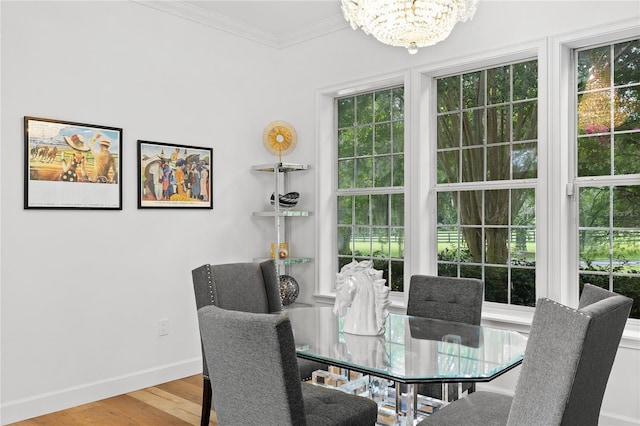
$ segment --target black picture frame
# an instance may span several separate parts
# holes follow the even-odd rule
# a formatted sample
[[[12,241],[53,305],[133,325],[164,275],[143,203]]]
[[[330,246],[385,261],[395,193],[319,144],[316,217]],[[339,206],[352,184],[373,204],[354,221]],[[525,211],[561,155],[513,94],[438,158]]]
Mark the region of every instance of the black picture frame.
[[[35,117],[24,116],[24,209],[97,209],[122,210],[122,128]]]
[[[199,147],[181,144],[138,140],[137,148],[138,170],[138,209],[155,208],[178,208],[213,209],[212,194],[212,167],[213,149],[208,147]]]

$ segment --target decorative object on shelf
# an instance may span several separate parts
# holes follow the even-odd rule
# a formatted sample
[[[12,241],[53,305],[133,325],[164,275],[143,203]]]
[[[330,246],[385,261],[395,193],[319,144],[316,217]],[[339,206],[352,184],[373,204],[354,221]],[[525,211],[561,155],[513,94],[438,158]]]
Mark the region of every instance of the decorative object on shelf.
[[[411,1],[389,0],[368,1],[364,0],[341,0],[343,15],[354,30],[360,27],[365,33],[371,35],[381,42],[385,44],[407,48],[410,54],[416,54],[419,47],[434,45],[448,37],[457,22],[465,22],[474,16],[477,6],[477,0],[415,0]]]
[[[290,153],[295,149],[297,142],[297,134],[295,129],[292,125],[285,121],[273,121],[267,125],[263,132],[263,143],[266,149],[271,153],[278,156],[280,162],[282,162],[282,156]]]
[[[297,217],[308,217],[311,212],[292,209],[299,200],[300,194],[296,192],[290,192],[289,185],[290,173],[309,170],[309,166],[304,164],[290,163],[266,163],[268,164],[252,165],[251,170],[257,172],[266,173],[272,176],[274,185],[272,188],[271,201],[272,208],[267,208],[263,211],[254,211],[251,216],[269,218],[273,219],[273,236],[271,240],[271,258],[275,260],[278,276],[288,274],[291,266],[311,262],[311,258],[302,256],[292,257],[287,244],[293,241],[290,229],[290,220]]]
[[[280,243],[279,246],[278,255],[280,259],[284,259],[288,257],[289,256],[288,245],[286,242],[282,242],[284,243]]]
[[[354,261],[342,267],[341,271],[337,273],[336,288],[336,297],[333,311],[335,315],[345,316],[343,332],[358,335],[379,335],[384,333],[386,320],[389,313],[388,308],[390,304],[389,295],[390,288],[384,285],[386,280],[382,278],[383,272],[374,269],[370,260],[360,262]]]
[[[282,303],[285,306],[290,304],[295,301],[299,294],[299,285],[297,281],[292,277],[288,275],[280,275],[279,278],[280,292]]]
[[[298,202],[299,198],[299,192],[290,192],[283,195],[279,193],[279,207],[282,209],[290,209],[296,206]],[[270,200],[271,205],[275,207],[275,193],[272,193]]]

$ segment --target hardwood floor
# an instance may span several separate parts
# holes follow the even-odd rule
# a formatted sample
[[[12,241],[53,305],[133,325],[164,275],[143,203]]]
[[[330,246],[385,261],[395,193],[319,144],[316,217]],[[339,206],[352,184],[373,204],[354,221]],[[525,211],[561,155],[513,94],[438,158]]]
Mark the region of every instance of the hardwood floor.
[[[85,426],[130,426],[134,425],[155,426],[169,426],[200,425],[202,389],[202,375],[197,375],[170,382],[84,405],[15,423],[11,426],[40,426],[44,425]],[[217,425],[215,415],[212,411],[210,425]]]

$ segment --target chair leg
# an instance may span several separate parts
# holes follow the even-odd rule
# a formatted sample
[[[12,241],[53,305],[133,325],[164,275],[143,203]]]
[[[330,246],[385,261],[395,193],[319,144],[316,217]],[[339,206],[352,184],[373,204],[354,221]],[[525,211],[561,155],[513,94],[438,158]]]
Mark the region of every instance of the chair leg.
[[[203,377],[203,396],[202,405],[201,422],[201,426],[208,426],[210,419],[211,404],[212,396],[212,389],[210,379],[206,377]]]

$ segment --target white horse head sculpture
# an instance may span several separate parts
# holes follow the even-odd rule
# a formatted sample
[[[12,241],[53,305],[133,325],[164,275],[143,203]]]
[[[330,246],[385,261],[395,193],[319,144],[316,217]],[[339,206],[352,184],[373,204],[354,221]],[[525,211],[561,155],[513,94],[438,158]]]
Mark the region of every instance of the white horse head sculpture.
[[[354,261],[342,267],[337,275],[336,288],[336,298],[333,311],[335,315],[345,316],[343,331],[347,333],[361,335],[379,335],[385,333],[385,323],[388,316],[389,296],[390,289],[384,285],[386,280],[382,278],[382,272],[372,268],[372,261]]]
[[[389,354],[385,346],[385,335],[360,335],[344,333],[344,342],[338,342],[335,347],[334,350],[339,359],[360,364],[364,364],[382,370],[387,369],[390,365]]]

